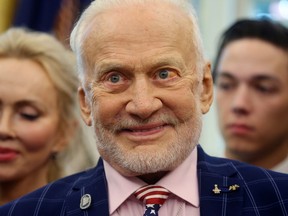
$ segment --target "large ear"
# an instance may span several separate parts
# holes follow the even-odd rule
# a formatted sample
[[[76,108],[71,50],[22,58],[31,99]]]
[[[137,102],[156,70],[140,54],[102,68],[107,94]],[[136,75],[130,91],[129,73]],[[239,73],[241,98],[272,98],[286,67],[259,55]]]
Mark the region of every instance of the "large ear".
[[[78,90],[78,97],[80,105],[81,115],[83,119],[86,124],[86,125],[91,126],[92,124],[91,107],[90,102],[89,104],[89,99],[87,97],[85,90],[81,87],[79,87]]]
[[[202,83],[202,90],[200,98],[201,102],[201,110],[203,114],[207,113],[208,112],[213,101],[213,81],[211,71],[211,64],[208,62],[207,62],[204,67]]]

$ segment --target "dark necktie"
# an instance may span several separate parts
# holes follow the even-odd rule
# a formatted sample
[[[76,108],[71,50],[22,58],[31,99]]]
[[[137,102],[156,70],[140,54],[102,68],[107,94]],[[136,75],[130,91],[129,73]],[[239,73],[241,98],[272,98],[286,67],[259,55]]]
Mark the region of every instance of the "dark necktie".
[[[168,196],[170,193],[168,190],[160,186],[152,185],[147,185],[138,189],[134,194],[136,198],[145,203],[146,208],[145,211],[144,216],[158,216],[158,212],[160,208],[164,203],[168,197]]]

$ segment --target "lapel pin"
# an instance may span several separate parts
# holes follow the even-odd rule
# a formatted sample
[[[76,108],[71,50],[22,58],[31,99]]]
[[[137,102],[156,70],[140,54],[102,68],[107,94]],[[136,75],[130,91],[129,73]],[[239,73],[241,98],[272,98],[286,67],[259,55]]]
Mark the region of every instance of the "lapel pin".
[[[238,190],[239,187],[240,189],[240,186],[236,184],[232,185],[228,187],[227,186],[221,187],[219,187],[216,183],[214,186],[214,190],[213,188],[212,190],[214,194],[227,193],[232,192]]]
[[[80,204],[80,208],[83,210],[89,208],[91,204],[91,201],[92,199],[90,194],[84,194],[81,198]]]
[[[234,185],[229,186],[229,191],[236,191],[240,186],[236,184]]]
[[[215,183],[214,188],[212,191],[215,193],[213,194],[220,194],[221,190],[222,189],[219,189],[217,184],[216,185]]]

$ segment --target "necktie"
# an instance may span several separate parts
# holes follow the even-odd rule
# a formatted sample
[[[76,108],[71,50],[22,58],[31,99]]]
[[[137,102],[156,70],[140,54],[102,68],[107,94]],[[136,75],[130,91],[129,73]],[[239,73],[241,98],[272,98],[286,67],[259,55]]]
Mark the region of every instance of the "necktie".
[[[136,197],[136,198],[145,203],[146,207],[145,211],[144,216],[158,216],[158,212],[160,208],[164,203],[168,197],[168,196],[170,193],[168,190],[160,186],[152,185],[147,185],[138,189],[134,194]]]

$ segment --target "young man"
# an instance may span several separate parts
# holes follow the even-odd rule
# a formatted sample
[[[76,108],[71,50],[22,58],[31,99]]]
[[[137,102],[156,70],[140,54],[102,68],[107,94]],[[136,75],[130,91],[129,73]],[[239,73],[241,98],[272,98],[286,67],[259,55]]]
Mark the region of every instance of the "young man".
[[[213,86],[209,63],[204,59],[198,27],[191,7],[186,1],[174,0],[131,0],[127,1],[97,0],[84,13],[72,33],[71,45],[78,57],[78,64],[82,86],[78,89],[83,118],[87,125],[94,127],[98,148],[101,158],[96,168],[58,181],[0,209],[0,215],[64,215],[102,215],[123,215],[127,216],[144,215],[163,215],[202,215],[206,216],[217,215],[287,215],[288,188],[287,184],[288,176],[283,174],[271,172],[226,159],[219,159],[207,156],[197,144],[201,128],[201,116],[208,111],[212,101],[212,92]]]
[[[217,89],[217,100],[219,125],[225,141],[226,149],[225,153],[228,158],[240,160],[251,164],[278,171],[288,173],[288,160],[287,156],[288,152],[288,29],[285,27],[275,22],[267,20],[240,20],[227,29],[223,35],[214,70]]]

